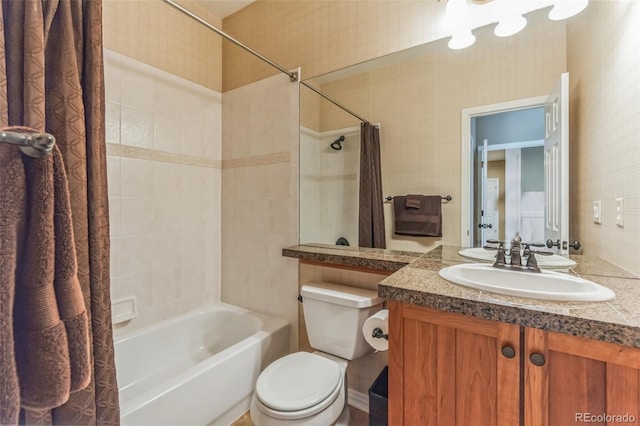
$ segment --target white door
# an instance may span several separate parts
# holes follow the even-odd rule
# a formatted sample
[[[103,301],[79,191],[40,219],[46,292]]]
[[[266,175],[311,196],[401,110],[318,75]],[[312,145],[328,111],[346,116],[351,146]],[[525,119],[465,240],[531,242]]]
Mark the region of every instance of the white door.
[[[545,240],[550,240],[559,245],[553,248],[559,254],[568,254],[569,201],[568,196],[569,166],[569,73],[563,73],[546,100],[545,105],[545,134],[544,149],[545,227]]]
[[[498,209],[499,185],[499,179],[495,178],[487,178],[484,192],[486,197],[486,203],[483,211],[484,215],[483,222],[488,226],[482,229],[482,243],[485,244],[487,240],[491,239],[498,240],[499,238],[499,227],[500,213]]]
[[[487,207],[488,203],[487,182],[488,156],[488,140],[485,139],[482,146],[479,147],[480,163],[480,182],[479,186],[480,192],[480,202],[481,208],[480,210],[481,214],[479,220],[478,226],[480,230],[480,237],[479,246],[482,247],[486,242],[489,237],[486,235],[490,225],[487,219]]]

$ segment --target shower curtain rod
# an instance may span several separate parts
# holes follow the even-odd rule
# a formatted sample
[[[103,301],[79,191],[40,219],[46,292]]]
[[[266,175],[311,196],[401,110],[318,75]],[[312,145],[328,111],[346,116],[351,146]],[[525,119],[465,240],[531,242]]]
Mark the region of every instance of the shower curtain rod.
[[[291,82],[295,82],[298,81],[298,72],[292,72],[270,60],[264,56],[231,36],[208,22],[192,12],[176,3],[172,0],[162,0],[166,3],[172,6],[183,13],[187,15],[231,42],[242,48],[290,77]]]
[[[330,97],[323,93],[318,89],[312,86],[304,81],[300,81],[300,83],[324,98],[338,107],[342,109],[346,112],[350,114],[364,123],[370,123],[369,121],[355,113]]]
[[[171,0],[162,0],[165,2],[213,31],[267,63],[290,77],[291,82],[295,82],[299,80],[298,72],[292,72],[277,64],[251,48],[236,39],[208,22],[192,12]],[[360,116],[323,93],[314,87],[303,81],[299,82],[338,107],[365,123],[369,123],[369,121]]]

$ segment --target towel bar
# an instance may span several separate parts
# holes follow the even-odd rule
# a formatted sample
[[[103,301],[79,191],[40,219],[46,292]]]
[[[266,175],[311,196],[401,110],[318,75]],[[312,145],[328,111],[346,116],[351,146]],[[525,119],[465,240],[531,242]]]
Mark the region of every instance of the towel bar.
[[[450,195],[446,195],[448,196],[441,196],[441,199],[447,202],[453,201],[452,200],[452,196]],[[385,198],[385,202],[390,202],[396,197],[394,196],[388,196]]]
[[[2,130],[0,133],[0,142],[18,145],[24,154],[36,158],[42,158],[50,154],[55,143],[55,137],[47,133],[22,133]]]

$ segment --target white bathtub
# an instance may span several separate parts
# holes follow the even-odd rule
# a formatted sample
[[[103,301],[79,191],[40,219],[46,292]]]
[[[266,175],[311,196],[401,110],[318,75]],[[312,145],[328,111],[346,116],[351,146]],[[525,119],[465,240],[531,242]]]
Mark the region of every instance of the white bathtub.
[[[227,425],[249,409],[251,398],[258,375],[268,364],[288,353],[289,343],[289,326],[285,321],[265,316],[225,304],[218,304],[162,322],[120,338],[115,342],[115,351],[122,425]]]

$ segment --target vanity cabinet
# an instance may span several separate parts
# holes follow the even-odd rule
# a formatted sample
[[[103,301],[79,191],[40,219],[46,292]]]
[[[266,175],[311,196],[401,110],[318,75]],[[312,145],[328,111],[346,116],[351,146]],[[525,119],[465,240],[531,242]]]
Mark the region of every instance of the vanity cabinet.
[[[582,423],[603,424],[623,424],[622,421],[597,422],[597,416],[633,416],[637,425],[640,418],[640,350],[622,346],[451,313],[395,302],[389,302],[390,317],[389,328],[389,425],[396,425],[535,426],[573,425]]]

